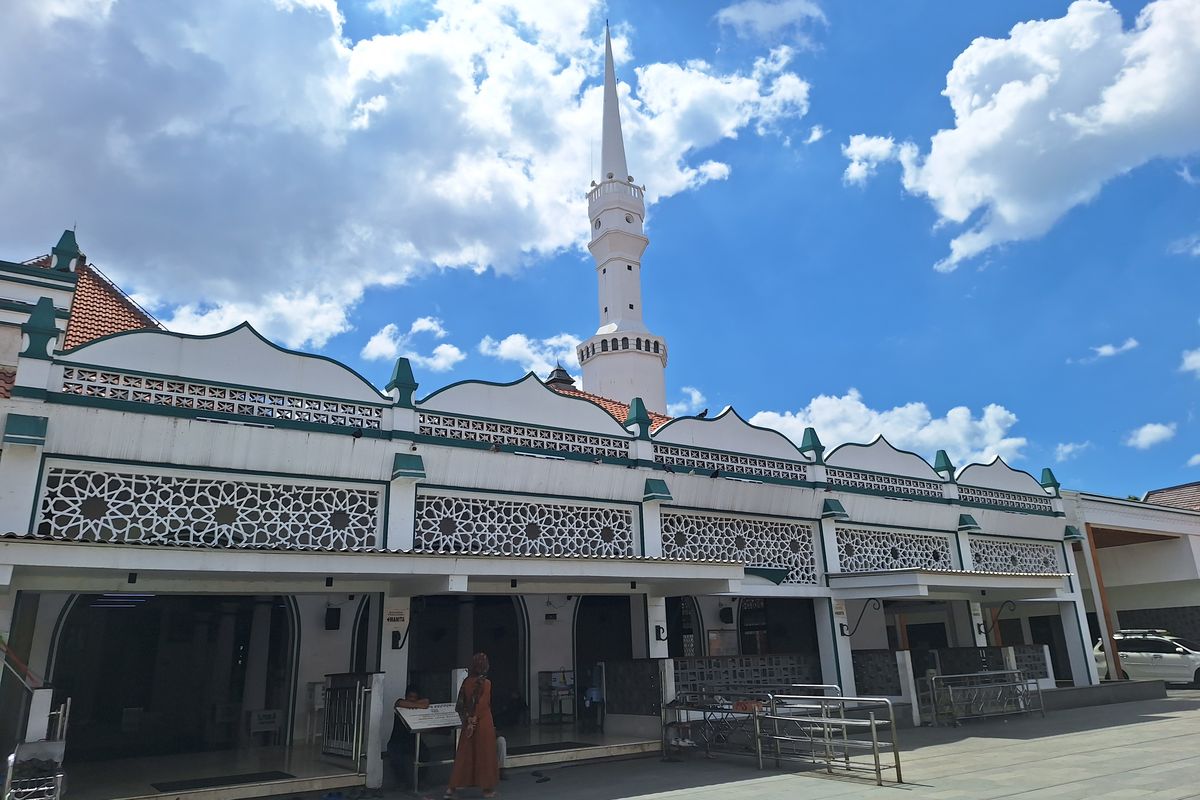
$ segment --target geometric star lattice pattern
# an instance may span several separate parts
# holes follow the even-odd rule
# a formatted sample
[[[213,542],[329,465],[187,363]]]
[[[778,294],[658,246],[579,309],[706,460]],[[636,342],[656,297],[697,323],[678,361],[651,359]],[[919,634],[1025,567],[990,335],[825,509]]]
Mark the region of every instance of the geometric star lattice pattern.
[[[422,493],[417,496],[416,527],[414,534],[414,550],[419,552],[562,556],[622,557],[633,555],[633,515],[629,509]]]
[[[1059,556],[1059,549],[1055,544],[1023,542],[969,537],[969,547],[975,571],[1005,573],[1056,574],[1062,573]]]
[[[375,549],[381,500],[380,489],[319,486],[274,482],[251,482],[187,476],[98,471],[53,467],[47,470],[36,537],[77,541],[241,548],[350,551]]]
[[[696,514],[662,513],[663,555],[667,558],[681,560],[713,560],[737,562],[749,567],[787,568],[788,572],[784,582],[794,584],[816,584],[816,573],[812,527],[802,524],[752,518],[715,516]]]
[[[841,572],[865,572],[882,570],[919,568],[943,570],[954,570],[951,554],[952,543],[949,536],[839,526],[836,530],[836,536]]]

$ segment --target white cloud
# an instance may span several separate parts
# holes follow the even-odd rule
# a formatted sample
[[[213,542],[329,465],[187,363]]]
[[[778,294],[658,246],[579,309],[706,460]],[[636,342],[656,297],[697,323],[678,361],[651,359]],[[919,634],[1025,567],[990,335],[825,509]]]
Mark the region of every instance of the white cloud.
[[[761,411],[749,419],[751,423],[779,430],[799,443],[805,427],[814,427],[824,444],[830,448],[846,442],[868,443],[883,434],[895,447],[916,451],[928,457],[938,449],[945,449],[955,464],[961,466],[974,462],[986,462],[998,455],[1009,461],[1021,458],[1027,439],[1008,435],[1017,420],[1017,416],[1000,405],[988,404],[977,418],[966,406],[953,407],[943,417],[934,417],[925,402],[913,402],[889,409],[877,410],[866,406],[859,391],[852,388],[843,397],[822,395],[812,399],[807,406],[797,411]]]
[[[1173,254],[1200,257],[1200,234],[1194,234],[1189,236],[1173,241],[1169,247],[1169,252]]]
[[[1200,454],[1196,454],[1188,459],[1187,464],[1188,467],[1200,466]]]
[[[1137,449],[1144,450],[1169,440],[1174,437],[1177,427],[1175,423],[1164,424],[1160,423],[1148,423],[1130,432],[1124,441],[1126,445]]]
[[[429,355],[424,355],[414,349],[412,339],[419,334],[427,333],[438,339],[444,338],[447,334],[440,319],[422,316],[414,321],[407,332],[402,333],[395,324],[389,323],[373,335],[359,353],[365,360],[392,360],[402,355],[416,365],[438,373],[448,371],[467,357],[460,349],[452,344],[444,343],[437,344]]]
[[[1078,363],[1083,364],[1092,363],[1102,359],[1109,358],[1128,352],[1138,347],[1140,343],[1134,337],[1128,337],[1122,344],[1116,345],[1108,343],[1089,348],[1093,351],[1093,356],[1077,359],[1068,359],[1068,363]]]
[[[817,3],[812,0],[742,0],[719,10],[715,16],[719,24],[731,28],[740,38],[779,41],[787,38],[806,46],[812,44],[808,29],[815,23],[826,23],[826,17]]]
[[[874,175],[879,164],[896,158],[897,146],[891,137],[871,136],[856,134],[851,136],[847,144],[842,146],[842,153],[850,161],[843,174],[843,183],[861,185]]]
[[[821,140],[827,133],[826,129],[820,125],[815,125],[811,127],[808,137],[805,139],[804,144],[813,144]]]
[[[582,340],[572,334],[562,333],[545,339],[535,339],[519,333],[513,333],[500,340],[487,336],[479,342],[478,351],[483,355],[520,364],[524,373],[533,372],[544,379],[560,362],[573,376],[580,369],[576,349]]]
[[[704,394],[694,387],[684,386],[680,390],[683,395],[681,401],[667,404],[667,415],[673,417],[693,415],[703,409],[706,398]]]
[[[0,31],[0,139],[4,144],[0,192],[23,199],[0,215],[0,239],[10,257],[44,252],[67,221],[79,220],[80,244],[107,272],[129,289],[161,303],[153,310],[173,328],[211,331],[248,318],[266,334],[293,346],[322,344],[351,327],[350,314],[368,287],[401,284],[438,267],[513,272],[532,260],[582,246],[587,236],[588,143],[600,133],[601,1],[559,3],[525,0],[444,1],[409,12],[398,0],[377,0],[375,9],[405,16],[401,31],[351,41],[336,0],[214,1],[201,4],[97,0],[9,0]],[[652,202],[727,177],[731,165],[703,157],[705,151],[724,139],[779,130],[808,111],[808,85],[789,69],[792,50],[781,47],[739,70],[726,71],[699,60],[623,67],[622,106],[630,165]],[[628,64],[631,42],[618,35],[616,51]]]
[[[1075,443],[1070,442],[1057,444],[1055,450],[1055,461],[1061,463],[1073,459],[1092,446],[1090,440],[1085,442]]]
[[[1186,372],[1192,372],[1196,377],[1200,377],[1200,347],[1199,349],[1184,351],[1182,354],[1181,364],[1179,370]]]
[[[911,143],[902,144],[890,155],[903,165],[903,183],[908,192],[928,198],[944,223],[971,226],[951,241],[949,255],[935,266],[945,272],[997,245],[1039,237],[1072,208],[1094,198],[1106,182],[1156,158],[1179,158],[1200,150],[1200,3],[1195,0],[1155,0],[1146,4],[1131,29],[1124,29],[1120,13],[1105,1],[1077,0],[1061,18],[1020,22],[1005,39],[977,38],[953,62],[944,92],[955,114],[955,126],[935,133],[926,155]],[[855,183],[861,169],[847,179]]]

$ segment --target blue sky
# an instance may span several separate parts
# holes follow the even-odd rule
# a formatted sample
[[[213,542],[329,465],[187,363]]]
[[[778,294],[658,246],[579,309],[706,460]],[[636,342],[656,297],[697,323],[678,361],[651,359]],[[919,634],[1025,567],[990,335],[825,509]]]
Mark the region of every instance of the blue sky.
[[[879,433],[930,458],[942,446],[961,460],[997,453],[1030,472],[1051,465],[1064,485],[1123,496],[1200,478],[1195,399],[1200,370],[1200,231],[1200,3],[1190,0],[1144,2],[867,3],[800,0],[684,3],[374,2],[215,3],[29,0],[1,40],[0,86],[7,157],[0,183],[10,201],[0,227],[4,258],[35,256],[74,221],[87,254],[177,330],[215,330],[248,318],[276,340],[333,355],[383,384],[395,353],[413,353],[422,392],[464,378],[504,380],[545,365],[596,329],[595,286],[582,196],[598,156],[601,35],[606,15],[614,26],[630,170],[652,197],[643,274],[647,323],[669,342],[668,397],[685,412],[728,405],[793,434],[814,423],[828,445]]]

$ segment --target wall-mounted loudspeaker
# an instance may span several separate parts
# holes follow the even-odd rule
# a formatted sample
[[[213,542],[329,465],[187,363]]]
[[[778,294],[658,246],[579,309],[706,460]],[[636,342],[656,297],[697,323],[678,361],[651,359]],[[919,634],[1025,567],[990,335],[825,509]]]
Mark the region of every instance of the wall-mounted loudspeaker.
[[[341,610],[339,607],[334,607],[330,606],[325,609],[325,622],[324,624],[325,630],[332,631],[340,630]]]

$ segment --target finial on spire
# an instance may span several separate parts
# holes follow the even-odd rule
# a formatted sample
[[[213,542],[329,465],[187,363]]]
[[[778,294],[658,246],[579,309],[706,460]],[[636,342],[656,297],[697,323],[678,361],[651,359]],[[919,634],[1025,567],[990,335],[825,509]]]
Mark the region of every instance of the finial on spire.
[[[615,72],[609,29],[606,20],[605,49],[604,105],[603,112],[602,135],[601,181],[611,179],[626,181],[629,175],[622,136]]]

